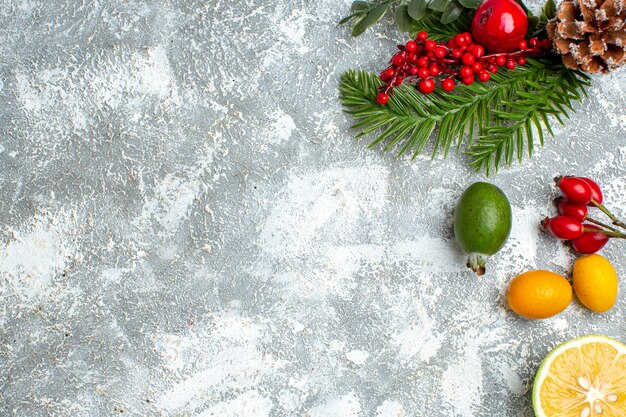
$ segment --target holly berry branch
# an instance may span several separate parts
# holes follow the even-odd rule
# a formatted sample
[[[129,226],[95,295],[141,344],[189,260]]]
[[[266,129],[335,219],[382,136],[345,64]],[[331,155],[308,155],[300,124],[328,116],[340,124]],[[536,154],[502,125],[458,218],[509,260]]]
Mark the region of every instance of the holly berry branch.
[[[494,53],[486,55],[484,47],[478,44],[473,43],[471,34],[467,33],[458,34],[446,43],[440,43],[428,38],[428,34],[424,31],[418,33],[414,41],[410,41],[403,45],[398,45],[399,52],[394,55],[391,60],[391,65],[380,73],[380,79],[388,84],[377,96],[377,102],[384,106],[388,101],[391,90],[405,81],[414,82],[419,79],[417,86],[418,90],[426,95],[435,90],[434,77],[441,75],[445,77],[441,82],[441,88],[447,92],[452,91],[455,85],[454,80],[455,76],[461,80],[463,84],[469,85],[475,81],[475,76],[480,81],[485,82],[489,81],[492,73],[497,73],[499,67],[505,66],[509,70],[526,63],[526,57],[541,56],[550,48],[550,43],[546,39],[539,41],[535,36],[528,41],[520,40],[517,51],[508,53]]]
[[[340,83],[341,100],[346,110],[358,121],[352,126],[361,130],[357,138],[382,129],[370,146],[384,144],[384,150],[396,148],[399,156],[411,151],[414,157],[423,151],[433,131],[438,127],[433,146],[433,156],[440,150],[446,155],[453,144],[459,149],[464,143],[473,167],[488,174],[503,163],[510,165],[516,157],[520,163],[526,151],[532,155],[536,135],[543,146],[543,127],[551,134],[550,115],[562,124],[574,101],[581,100],[589,78],[580,72],[568,69],[547,53],[551,45],[550,41],[533,36],[525,39],[532,27],[524,9],[511,0],[486,0],[477,11],[471,23],[472,33],[457,30],[468,16],[448,24],[441,24],[436,14],[413,23],[413,27],[437,31],[437,38],[430,37],[427,30],[419,32],[393,55],[389,66],[378,75],[361,71],[348,71],[342,75]],[[554,3],[549,0],[541,16],[536,18],[535,29],[545,23],[554,11]],[[506,15],[513,19],[506,33],[502,32],[501,16]],[[442,90],[435,90],[437,79]],[[503,66],[507,71],[497,71]]]

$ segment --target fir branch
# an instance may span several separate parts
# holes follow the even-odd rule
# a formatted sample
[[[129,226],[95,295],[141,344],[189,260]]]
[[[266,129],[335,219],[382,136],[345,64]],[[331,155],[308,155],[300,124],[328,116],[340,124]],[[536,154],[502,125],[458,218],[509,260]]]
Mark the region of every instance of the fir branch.
[[[548,116],[552,116],[563,126],[563,116],[569,119],[568,110],[573,111],[572,102],[581,100],[585,87],[589,86],[589,78],[581,73],[567,69],[560,65],[538,61],[528,60],[524,72],[529,76],[512,97],[499,103],[499,107],[494,110],[494,117],[501,123],[497,125],[488,125],[481,128],[479,140],[471,146],[467,152],[472,158],[471,165],[478,171],[483,170],[488,176],[491,169],[497,170],[503,161],[509,167],[515,158],[521,164],[526,150],[530,159],[534,148],[534,130],[538,134],[540,146],[544,145],[544,128],[553,136]]]
[[[412,86],[406,84],[396,88],[388,104],[382,107],[376,103],[377,91],[383,84],[375,74],[360,70],[351,70],[344,73],[340,82],[341,100],[345,108],[357,121],[352,127],[360,130],[358,138],[380,130],[379,135],[371,142],[370,147],[381,145],[385,151],[395,148],[399,156],[411,151],[413,159],[422,152],[431,137],[432,132],[439,127],[434,137],[432,156],[440,152],[446,155],[455,143],[458,151],[465,144],[473,158],[472,166],[488,174],[491,166],[497,169],[501,162],[511,163],[517,150],[518,161],[523,154],[524,145],[533,148],[532,126],[539,128],[540,143],[543,144],[543,133],[539,127],[544,126],[551,132],[547,116],[553,115],[558,118],[566,112],[565,108],[571,108],[571,102],[579,99],[587,83],[585,77],[548,61],[528,60],[528,65],[513,71],[503,71],[492,75],[491,82],[457,86],[454,93],[448,93],[438,90],[428,95],[421,94]],[[473,137],[476,130],[481,134],[479,140],[474,144]]]

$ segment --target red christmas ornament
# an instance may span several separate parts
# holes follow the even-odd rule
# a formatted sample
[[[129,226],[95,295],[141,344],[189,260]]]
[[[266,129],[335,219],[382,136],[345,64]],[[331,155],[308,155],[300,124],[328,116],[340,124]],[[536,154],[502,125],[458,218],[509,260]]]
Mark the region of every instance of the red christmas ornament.
[[[516,49],[524,39],[528,28],[528,19],[526,14],[519,4],[512,0],[485,0],[478,9],[473,19],[471,29],[472,34],[476,42],[492,52],[510,52]]]

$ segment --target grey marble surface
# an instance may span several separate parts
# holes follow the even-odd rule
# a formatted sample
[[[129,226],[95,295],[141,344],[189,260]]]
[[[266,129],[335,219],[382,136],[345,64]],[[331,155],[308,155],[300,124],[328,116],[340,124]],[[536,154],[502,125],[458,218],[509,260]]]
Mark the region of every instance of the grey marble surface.
[[[553,212],[551,179],[557,174],[587,174],[603,184],[609,206],[626,215],[626,76],[624,71],[595,79],[589,97],[577,106],[575,115],[534,158],[491,179],[509,195],[516,219],[508,245],[492,261],[486,277],[471,276],[449,230],[454,203],[466,185],[484,178],[468,169],[466,157],[397,159],[356,142],[337,100],[337,77],[347,68],[379,69],[402,36],[385,23],[355,40],[335,22],[349,10],[348,0],[160,1],[61,1],[7,0],[0,2],[0,411],[2,416],[405,416],[531,416],[531,380],[541,360],[555,344],[589,332],[626,338],[624,280],[617,306],[604,316],[591,313],[575,301],[562,315],[533,323],[511,314],[503,299],[509,279],[526,270],[540,267],[567,274],[575,255],[536,228],[540,218]],[[624,243],[612,242],[603,252],[625,276]]]

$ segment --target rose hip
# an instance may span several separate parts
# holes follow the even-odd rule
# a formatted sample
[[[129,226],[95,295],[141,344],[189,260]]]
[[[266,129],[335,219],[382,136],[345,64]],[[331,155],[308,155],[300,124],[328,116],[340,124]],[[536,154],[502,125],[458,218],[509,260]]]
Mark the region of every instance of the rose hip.
[[[591,190],[591,198],[596,202],[600,204],[603,202],[603,195],[601,190],[598,184],[594,181],[589,178],[585,177],[578,177],[581,179],[585,181],[589,186]],[[593,205],[591,202],[587,204],[589,205]]]
[[[560,239],[567,240],[575,239],[581,236],[583,232],[583,227],[581,221],[569,216],[558,216],[550,218],[545,218],[542,224],[546,230],[547,230],[556,237]]]
[[[562,177],[557,179],[557,185],[568,199],[574,203],[583,204],[587,204],[591,201],[592,195],[591,187],[583,178],[571,177]]]
[[[585,231],[582,235],[570,242],[573,249],[582,254],[591,254],[596,252],[603,248],[609,240],[609,236],[599,232]],[[584,224],[584,229],[591,229],[600,230],[600,228],[594,225],[588,224]]]
[[[587,206],[586,205],[574,203],[563,197],[558,197],[557,202],[558,207],[560,215],[568,216],[572,217],[582,222],[586,219],[588,212]]]

